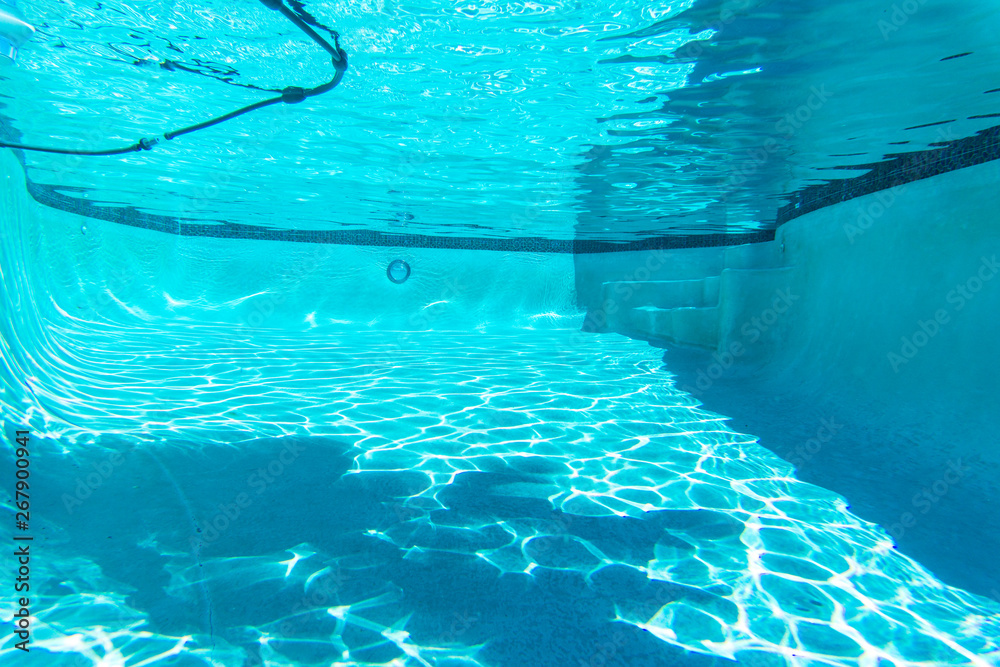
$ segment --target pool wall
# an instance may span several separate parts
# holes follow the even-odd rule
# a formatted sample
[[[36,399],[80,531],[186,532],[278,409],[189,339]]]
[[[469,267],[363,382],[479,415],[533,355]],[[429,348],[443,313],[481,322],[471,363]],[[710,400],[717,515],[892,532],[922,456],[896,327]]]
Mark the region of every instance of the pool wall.
[[[951,433],[960,422],[991,440],[1000,402],[1000,376],[996,372],[996,343],[1000,336],[1000,264],[1000,229],[998,225],[1000,162],[995,161],[882,191],[811,213],[780,228],[776,242],[784,247],[782,266],[789,267],[789,284],[799,298],[787,312],[786,337],[778,344],[766,345],[759,353],[776,368],[793,369],[801,378],[821,378],[829,388],[841,387],[880,409],[910,414],[932,429]],[[767,290],[744,302],[741,322],[768,307]],[[740,338],[741,332],[734,326],[722,334],[720,349]]]
[[[842,393],[877,412],[942,433],[977,433],[976,440],[990,441],[1000,407],[1000,376],[995,372],[1000,308],[1000,230],[996,218],[1000,205],[1000,162],[994,161],[881,191],[806,214],[778,228],[775,242],[695,253],[679,250],[663,258],[664,268],[642,284],[633,284],[636,268],[653,259],[648,253],[626,258],[621,266],[606,265],[603,298],[595,315],[592,298],[588,321],[634,337],[699,346],[715,356],[702,381],[709,384],[731,368],[751,368],[762,376],[778,376],[817,393]],[[716,301],[690,297],[698,272],[719,277]],[[676,329],[678,316],[697,317],[700,311],[712,317],[697,337]],[[984,454],[1000,460],[993,451]]]
[[[396,332],[394,349],[410,346],[406,332],[578,328],[582,319],[575,306],[572,255],[410,248],[382,248],[179,236],[97,220],[40,205],[27,194],[23,169],[10,151],[0,151],[0,343],[0,418],[11,423],[32,423],[39,433],[59,434],[68,422],[86,428],[77,416],[106,410],[91,394],[95,382],[128,385],[126,377],[135,370],[122,351],[123,366],[88,348],[88,336],[95,341],[120,336],[127,346],[137,346],[138,366],[155,357],[169,361],[170,352],[154,331],[183,333],[200,324],[212,324],[219,336],[231,341],[255,340],[266,351],[273,332],[302,332],[302,349],[320,344],[337,346],[341,333],[383,332],[376,345],[385,345],[385,332]],[[393,284],[386,275],[387,264],[399,257],[412,266],[412,276],[403,284]],[[189,363],[172,382],[183,382],[179,376],[203,373]]]
[[[223,323],[252,328],[310,329],[321,326],[405,330],[569,326],[565,318],[576,316],[571,255],[410,248],[388,248],[189,237],[133,228],[40,206],[27,197],[20,166],[8,152],[0,158],[0,170],[7,184],[4,226],[11,248],[21,248],[25,275],[14,278],[29,281],[41,303],[60,309],[70,316],[127,323],[130,318]],[[387,265],[397,257],[412,266],[412,276],[402,285],[393,284],[386,276]],[[14,257],[4,258],[14,267]]]

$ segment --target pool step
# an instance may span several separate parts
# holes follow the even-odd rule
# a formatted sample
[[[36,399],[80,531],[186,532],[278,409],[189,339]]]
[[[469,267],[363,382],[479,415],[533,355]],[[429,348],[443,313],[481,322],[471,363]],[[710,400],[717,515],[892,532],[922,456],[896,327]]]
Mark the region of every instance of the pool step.
[[[628,311],[622,322],[623,333],[637,334],[647,337],[670,340],[681,344],[713,349],[717,347],[719,335],[719,307],[692,307],[660,308],[653,306],[642,306]]]
[[[620,281],[603,283],[603,301],[606,320],[605,330],[643,338],[658,338],[681,344],[713,349],[727,349],[735,343],[748,347],[762,337],[773,338],[781,336],[786,323],[783,313],[793,306],[798,297],[789,291],[793,269],[789,267],[761,268],[739,268],[763,263],[775,253],[775,248],[763,247],[752,252],[744,250],[727,258],[727,266],[720,275],[694,280],[660,281]],[[762,318],[763,325],[755,325],[755,318]]]
[[[703,279],[664,281],[616,281],[603,283],[603,302],[607,309],[607,329],[628,335],[662,338],[685,344],[714,348],[718,341],[718,305],[721,286],[720,276],[710,276]]]
[[[691,307],[702,307],[716,305],[719,297],[720,281],[719,276],[711,276],[703,279],[662,281],[616,281],[602,283],[602,295],[604,303],[613,302],[624,308],[630,309],[648,306],[660,308]]]

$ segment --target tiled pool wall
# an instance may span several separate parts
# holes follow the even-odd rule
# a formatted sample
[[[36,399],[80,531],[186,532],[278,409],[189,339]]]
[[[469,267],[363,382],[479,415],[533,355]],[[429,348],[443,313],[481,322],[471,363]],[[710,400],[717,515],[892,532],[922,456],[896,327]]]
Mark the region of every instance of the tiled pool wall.
[[[444,250],[541,253],[548,254],[600,254],[639,251],[717,247],[772,240],[775,235],[772,229],[738,233],[712,233],[651,237],[625,242],[580,238],[503,237],[414,234],[360,229],[326,230],[281,229],[229,222],[204,222],[146,212],[131,206],[107,206],[64,194],[59,187],[35,183],[28,178],[26,188],[34,200],[47,207],[125,226],[188,237],[216,238],[244,241],[269,241],[357,247],[430,249]]]
[[[5,228],[24,274],[7,277],[30,283],[44,317],[75,317],[126,324],[130,321],[214,322],[245,328],[299,329],[332,328],[404,330],[571,326],[565,318],[574,315],[572,255],[566,254],[380,246],[356,246],[188,236],[126,226],[39,205],[26,197],[21,169],[9,153],[0,158],[9,185],[4,195],[16,202],[17,215],[5,216]],[[410,278],[396,285],[387,276],[387,266],[397,258],[411,266]]]
[[[941,143],[936,148],[891,155],[885,160],[873,164],[855,165],[851,169],[865,169],[866,173],[858,177],[847,179],[837,179],[821,184],[810,185],[790,195],[788,204],[779,209],[776,224],[781,225],[802,215],[849,200],[882,191],[900,188],[912,182],[1000,159],[1000,125],[977,132],[974,136]]]

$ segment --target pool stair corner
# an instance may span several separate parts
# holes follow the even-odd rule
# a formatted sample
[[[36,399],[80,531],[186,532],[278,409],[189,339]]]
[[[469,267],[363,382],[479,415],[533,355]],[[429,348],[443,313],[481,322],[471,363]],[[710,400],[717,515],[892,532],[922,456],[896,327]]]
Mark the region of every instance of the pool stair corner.
[[[743,325],[759,305],[789,280],[792,269],[781,266],[780,247],[773,242],[725,248],[723,265],[720,275],[708,275],[702,278],[679,280],[624,280],[603,282],[601,296],[606,322],[605,330],[648,340],[656,339],[709,350],[728,349],[742,334]]]

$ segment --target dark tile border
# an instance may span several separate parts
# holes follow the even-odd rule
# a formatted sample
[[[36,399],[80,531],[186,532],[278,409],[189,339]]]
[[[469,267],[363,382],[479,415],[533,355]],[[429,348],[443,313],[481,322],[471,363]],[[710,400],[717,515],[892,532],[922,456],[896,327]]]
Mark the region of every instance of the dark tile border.
[[[576,239],[553,239],[538,237],[492,238],[390,233],[371,230],[306,230],[284,229],[255,225],[244,225],[221,221],[193,220],[144,212],[130,206],[105,206],[63,193],[83,190],[81,188],[63,187],[35,183],[31,180],[23,151],[14,151],[24,173],[28,192],[37,203],[48,207],[98,220],[175,235],[247,240],[261,240],[374,247],[413,248],[566,254],[587,254],[725,246],[762,242],[774,239],[774,229],[730,234],[682,235],[662,236],[621,243],[607,241]],[[6,116],[0,113],[0,135],[17,142],[19,134]]]
[[[993,126],[967,138],[956,140],[934,149],[889,155],[887,160],[878,163],[838,167],[833,169],[870,169],[865,175],[805,187],[785,197],[791,202],[778,209],[775,228],[748,232],[695,235],[668,235],[621,243],[597,240],[532,237],[499,238],[443,236],[392,233],[369,230],[300,230],[236,224],[224,221],[208,222],[147,213],[130,206],[102,206],[59,191],[75,189],[34,183],[29,177],[23,152],[14,151],[24,171],[29,194],[37,203],[59,210],[128,226],[184,236],[360,246],[564,254],[585,254],[730,246],[772,241],[777,227],[801,216],[828,206],[907,183],[994,160],[1000,159],[1000,126]],[[0,114],[0,136],[12,134],[7,118]]]
[[[886,160],[879,163],[838,167],[833,169],[870,169],[869,173],[850,179],[842,179],[805,187],[786,197],[790,203],[778,209],[777,218],[778,226],[812,211],[886,189],[963,168],[980,164],[1000,158],[1000,125],[978,131],[974,136],[949,142],[938,148],[907,153],[888,155]]]
[[[774,230],[735,234],[720,234],[654,237],[626,243],[575,239],[552,239],[537,237],[495,238],[442,236],[388,233],[371,230],[305,230],[283,229],[252,225],[242,225],[221,221],[215,224],[148,213],[129,207],[102,206],[61,193],[57,187],[28,182],[28,192],[36,202],[49,207],[92,218],[138,228],[178,235],[247,240],[261,240],[375,247],[418,248],[571,254],[581,254],[724,246],[774,240]]]

